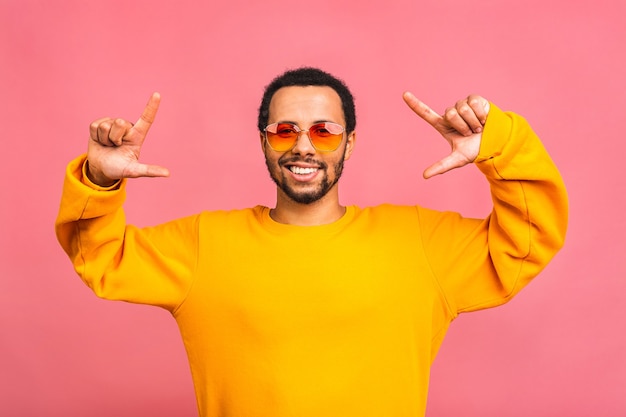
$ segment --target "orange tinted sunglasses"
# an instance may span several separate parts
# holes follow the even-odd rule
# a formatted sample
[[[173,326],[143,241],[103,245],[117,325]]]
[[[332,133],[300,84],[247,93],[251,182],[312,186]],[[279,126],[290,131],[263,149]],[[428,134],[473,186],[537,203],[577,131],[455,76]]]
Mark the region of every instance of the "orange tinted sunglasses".
[[[283,123],[274,123],[267,126],[264,130],[266,141],[273,150],[279,152],[285,152],[294,148],[300,136],[304,132],[308,132],[309,139],[313,147],[317,150],[323,152],[330,152],[336,150],[342,142],[343,134],[345,130],[343,126],[332,122],[322,122],[314,124],[310,128],[305,130],[301,129],[296,125],[291,123],[281,122]]]

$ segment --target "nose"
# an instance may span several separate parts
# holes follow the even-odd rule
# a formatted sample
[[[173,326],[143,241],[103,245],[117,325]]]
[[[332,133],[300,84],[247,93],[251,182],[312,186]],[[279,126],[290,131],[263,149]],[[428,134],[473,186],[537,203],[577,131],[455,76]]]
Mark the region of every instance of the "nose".
[[[309,130],[303,130],[299,132],[298,138],[294,146],[291,151],[292,153],[301,155],[305,155],[314,154],[316,151],[312,144],[309,134]]]

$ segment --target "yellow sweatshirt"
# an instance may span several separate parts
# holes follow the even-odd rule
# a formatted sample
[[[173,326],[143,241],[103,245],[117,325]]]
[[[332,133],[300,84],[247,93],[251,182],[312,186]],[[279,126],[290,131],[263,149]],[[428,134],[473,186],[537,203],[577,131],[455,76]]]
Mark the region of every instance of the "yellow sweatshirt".
[[[461,312],[492,307],[506,302],[539,273],[563,244],[567,221],[567,197],[560,175],[535,134],[521,117],[492,106],[476,164],[490,183],[494,209],[488,219],[468,219],[454,213],[433,211],[417,206],[348,207],[345,215],[334,224],[306,227],[278,224],[270,218],[268,208],[260,206],[244,210],[205,212],[154,227],[138,228],[126,224],[122,205],[125,198],[125,181],[113,189],[102,189],[89,183],[84,174],[84,156],[69,164],[57,224],[57,237],[83,280],[99,297],[160,306],[170,311],[178,324],[187,351],[201,416],[271,417],[370,416],[424,416],[430,367],[451,321]]]

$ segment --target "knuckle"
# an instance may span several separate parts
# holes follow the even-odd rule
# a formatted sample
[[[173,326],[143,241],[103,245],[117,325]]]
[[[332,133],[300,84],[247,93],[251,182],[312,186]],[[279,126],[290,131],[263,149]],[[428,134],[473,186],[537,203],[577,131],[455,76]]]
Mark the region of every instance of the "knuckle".
[[[473,106],[478,106],[482,104],[483,100],[480,96],[474,95],[472,95],[468,97],[468,102],[470,106],[475,107]]]
[[[110,122],[112,119],[108,117],[104,117],[93,121],[90,123],[90,129],[95,130],[97,130],[100,125],[104,123]]]
[[[472,112],[472,110],[469,104],[465,101],[464,101],[458,106],[457,110],[459,114],[466,115]]]
[[[109,122],[103,122],[99,124],[97,128],[98,132],[103,133],[110,131],[111,125]]]
[[[446,119],[450,120],[458,117],[458,112],[456,108],[457,107],[450,107],[446,109],[444,113]]]

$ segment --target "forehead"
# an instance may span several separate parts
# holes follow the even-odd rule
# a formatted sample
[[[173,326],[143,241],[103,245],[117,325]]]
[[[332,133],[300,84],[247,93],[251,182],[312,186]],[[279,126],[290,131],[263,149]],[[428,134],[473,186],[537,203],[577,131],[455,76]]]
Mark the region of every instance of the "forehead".
[[[280,121],[289,121],[305,123],[309,123],[313,121],[332,121],[343,124],[345,122],[343,112],[341,100],[339,96],[331,87],[325,86],[291,86],[281,88],[274,94],[271,100],[269,108],[269,123]]]

